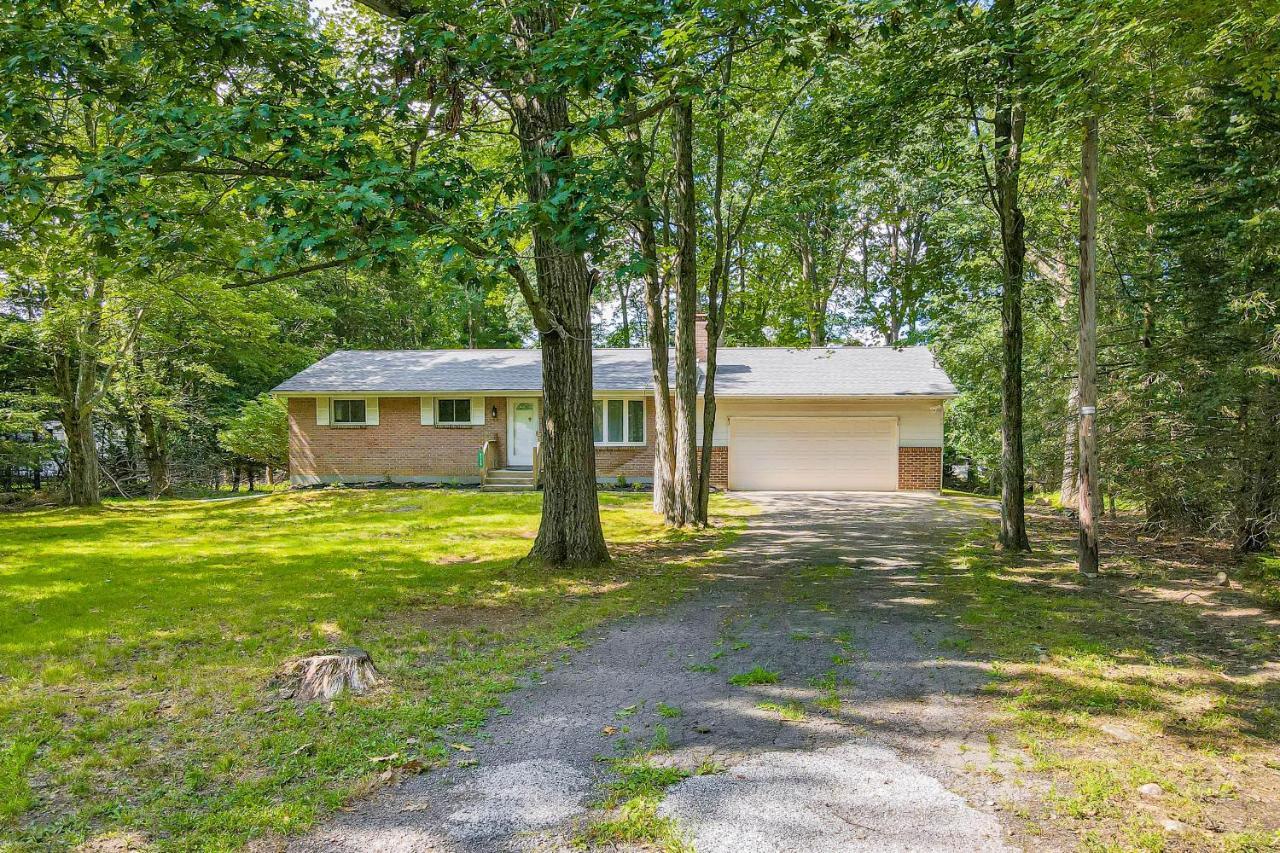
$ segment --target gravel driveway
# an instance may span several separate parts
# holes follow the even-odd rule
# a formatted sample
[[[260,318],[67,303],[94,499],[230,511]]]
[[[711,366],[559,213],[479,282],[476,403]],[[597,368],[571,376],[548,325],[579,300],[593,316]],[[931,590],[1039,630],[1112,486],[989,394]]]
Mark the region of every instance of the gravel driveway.
[[[943,552],[949,536],[975,523],[975,515],[931,496],[900,494],[766,494],[750,495],[762,508],[706,590],[656,616],[618,622],[568,662],[509,698],[509,713],[494,715],[470,757],[474,765],[445,768],[380,792],[290,846],[295,850],[456,851],[562,850],[570,847],[612,773],[603,757],[629,754],[661,738],[672,745],[661,759],[688,767],[715,765],[723,772],[691,777],[669,789],[661,810],[675,819],[697,851],[1007,850],[999,814],[1018,794],[973,765],[994,769],[984,707],[972,694],[987,679],[983,666],[947,648],[952,623],[929,599],[930,585],[916,570]],[[728,679],[758,666],[780,674],[777,683],[734,686]]]

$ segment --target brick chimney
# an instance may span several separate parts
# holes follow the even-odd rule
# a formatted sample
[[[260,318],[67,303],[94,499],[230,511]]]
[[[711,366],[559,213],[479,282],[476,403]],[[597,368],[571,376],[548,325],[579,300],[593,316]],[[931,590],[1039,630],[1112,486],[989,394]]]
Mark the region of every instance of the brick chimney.
[[[708,346],[707,317],[706,313],[696,313],[694,320],[694,339],[696,359],[699,363],[705,363],[707,359]]]

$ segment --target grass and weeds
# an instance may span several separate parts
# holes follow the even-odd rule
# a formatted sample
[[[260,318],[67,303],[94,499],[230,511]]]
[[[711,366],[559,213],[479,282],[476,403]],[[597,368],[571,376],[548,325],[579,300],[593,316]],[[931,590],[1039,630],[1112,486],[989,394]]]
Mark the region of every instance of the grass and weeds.
[[[761,710],[778,714],[781,719],[791,722],[803,721],[806,717],[806,712],[803,704],[797,701],[781,702],[766,702],[758,703],[756,707]]]
[[[482,495],[475,491],[322,490],[227,502],[114,502],[94,510],[51,509],[0,516],[0,848],[61,848],[110,833],[139,837],[162,849],[228,849],[254,838],[289,834],[387,778],[465,756],[466,741],[517,680],[581,641],[582,633],[603,620],[670,602],[699,583],[699,565],[733,534],[745,507],[722,501],[716,507],[727,523],[709,534],[666,533],[643,495],[600,494],[602,517],[616,561],[601,569],[553,571],[523,560],[538,524],[539,495]],[[271,681],[282,663],[301,654],[344,645],[368,649],[385,680],[374,693],[301,708],[278,695]]]
[[[674,766],[655,764],[652,759],[653,755],[667,750],[669,746],[662,738],[646,752],[613,761],[612,768],[617,777],[608,785],[600,807],[605,813],[589,823],[577,839],[578,846],[585,848],[626,844],[642,844],[666,853],[688,853],[692,850],[673,819],[657,814],[667,788],[692,775],[687,771]]]
[[[758,664],[750,670],[733,675],[728,680],[730,684],[737,686],[747,686],[773,684],[779,683],[780,672],[769,670]]]
[[[578,846],[584,848],[607,846],[611,848],[624,844],[637,844],[666,853],[692,853],[693,849],[681,834],[675,820],[657,813],[661,798],[636,797],[620,804],[610,816],[590,824],[577,840]]]
[[[615,778],[606,786],[604,799],[598,804],[603,813],[590,821],[576,839],[577,847],[615,849],[620,845],[636,845],[663,853],[692,853],[693,849],[673,818],[659,814],[659,807],[670,787],[693,775],[709,775],[722,772],[724,767],[708,757],[691,771],[670,763],[657,762],[656,758],[671,749],[666,727],[657,725],[652,745],[641,752],[611,761]],[[661,708],[672,708],[660,702],[659,713],[663,716],[679,716],[679,714],[662,714]]]
[[[1250,589],[1266,601],[1271,607],[1280,609],[1280,554],[1266,554],[1253,557],[1246,565],[1242,574],[1243,579]]]
[[[999,556],[991,546],[993,530],[979,530],[924,579],[966,630],[964,639],[952,645],[961,655],[989,661],[994,674],[987,688],[1027,760],[1025,769],[1047,775],[1053,792],[1031,823],[1072,834],[1086,849],[1208,849],[1259,850],[1280,847],[1280,762],[1275,761],[1280,741],[1280,616],[1249,589],[1217,587],[1218,570],[1236,571],[1224,545],[1206,540],[1155,541],[1143,536],[1137,525],[1113,520],[1106,529],[1103,576],[1089,581],[1077,575],[1074,563],[1074,526],[1058,514],[1036,511],[1031,530],[1035,553],[1020,557]],[[1138,789],[1151,782],[1161,786],[1155,797]]]

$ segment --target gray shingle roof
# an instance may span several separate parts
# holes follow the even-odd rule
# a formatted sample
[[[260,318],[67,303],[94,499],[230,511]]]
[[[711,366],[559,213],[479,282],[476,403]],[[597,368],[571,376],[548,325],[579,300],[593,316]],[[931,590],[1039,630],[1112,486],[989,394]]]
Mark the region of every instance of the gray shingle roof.
[[[803,349],[773,348],[722,348],[718,351],[717,394],[725,396],[849,396],[954,395],[956,390],[925,347],[890,348],[851,347]],[[541,351],[534,349],[497,350],[337,351],[277,386],[276,393],[492,391],[541,391]],[[651,389],[648,349],[594,349],[593,385],[597,391],[642,391]]]
[[[884,347],[776,348],[723,348],[718,351],[716,394],[726,396],[851,396],[956,395],[956,389],[926,346],[897,348]]]
[[[275,392],[336,392],[541,391],[541,351],[534,349],[456,349],[449,350],[337,351],[287,380],[276,388]],[[596,349],[594,353],[593,381],[596,389],[617,391],[646,390],[652,387],[648,349]]]

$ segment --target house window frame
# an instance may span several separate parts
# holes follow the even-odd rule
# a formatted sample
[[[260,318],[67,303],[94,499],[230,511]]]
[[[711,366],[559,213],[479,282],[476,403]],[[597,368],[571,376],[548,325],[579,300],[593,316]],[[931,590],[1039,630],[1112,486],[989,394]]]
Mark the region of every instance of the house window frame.
[[[361,427],[369,425],[368,416],[368,400],[363,397],[336,397],[330,399],[330,425],[340,427]],[[359,403],[362,408],[363,416],[361,420],[339,420],[337,411],[339,403]]]
[[[644,397],[615,395],[593,397],[593,446],[603,448],[642,447],[647,446],[648,436],[648,412],[647,402]],[[610,401],[621,401],[623,405],[622,435],[623,441],[609,441],[608,405]],[[632,402],[641,402],[641,439],[637,441],[626,440],[630,434]],[[597,405],[601,406],[601,440],[595,441],[594,420]]]
[[[472,425],[472,414],[471,409],[472,401],[470,397],[438,397],[434,399],[435,417],[435,425],[440,426],[454,427]],[[446,402],[452,402],[455,416],[457,415],[457,402],[465,402],[467,406],[467,417],[463,420],[447,420],[442,417],[441,405]]]

